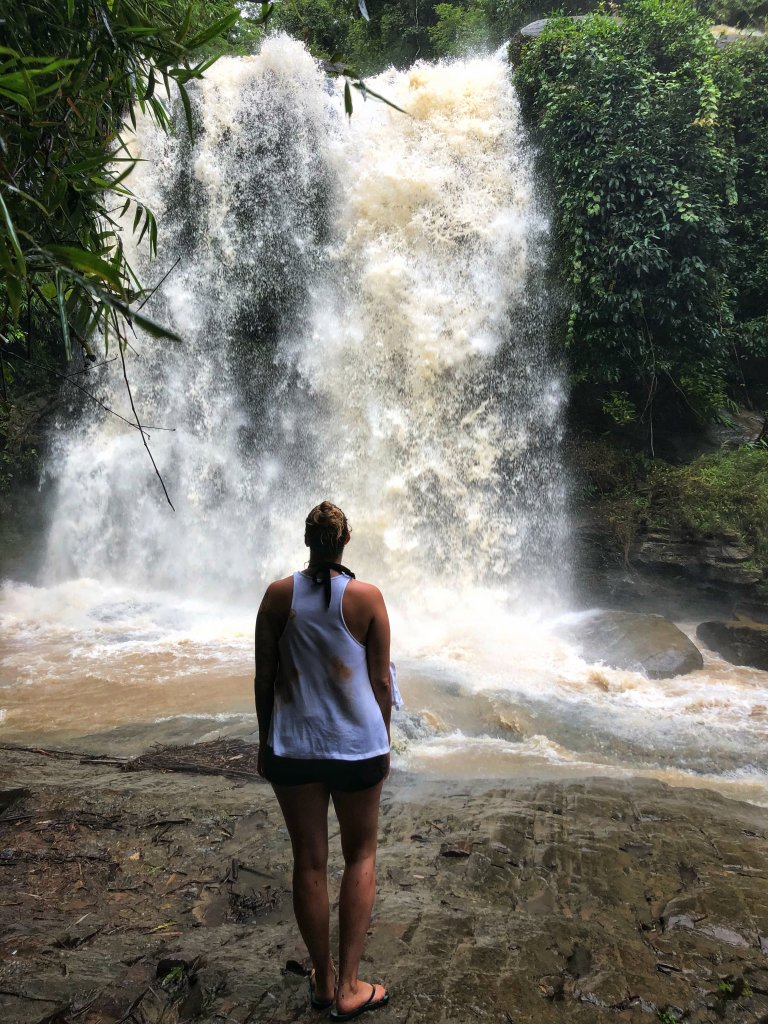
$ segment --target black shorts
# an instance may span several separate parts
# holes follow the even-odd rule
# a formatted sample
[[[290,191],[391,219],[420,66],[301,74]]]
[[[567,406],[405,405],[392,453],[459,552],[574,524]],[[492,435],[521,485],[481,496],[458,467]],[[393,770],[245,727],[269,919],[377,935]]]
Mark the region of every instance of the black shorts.
[[[265,776],[270,783],[281,786],[295,786],[316,783],[325,784],[331,791],[352,792],[363,790],[376,785],[386,777],[388,769],[388,755],[380,755],[362,760],[298,759],[275,755],[273,747],[267,746],[265,750],[264,766]]]

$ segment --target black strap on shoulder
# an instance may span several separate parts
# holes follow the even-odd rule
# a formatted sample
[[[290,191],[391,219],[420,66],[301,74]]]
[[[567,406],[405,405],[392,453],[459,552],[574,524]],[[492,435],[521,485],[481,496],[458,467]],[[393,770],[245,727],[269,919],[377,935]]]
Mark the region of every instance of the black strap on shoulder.
[[[324,592],[327,609],[330,605],[332,589],[331,584],[331,572],[335,571],[340,574],[348,576],[352,579],[356,578],[354,573],[342,564],[333,562],[322,562],[311,567],[311,578],[316,584],[324,586]]]

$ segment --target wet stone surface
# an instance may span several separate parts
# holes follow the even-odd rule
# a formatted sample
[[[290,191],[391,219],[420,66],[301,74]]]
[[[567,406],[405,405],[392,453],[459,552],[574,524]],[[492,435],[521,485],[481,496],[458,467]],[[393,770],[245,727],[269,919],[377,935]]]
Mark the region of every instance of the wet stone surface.
[[[395,775],[386,786],[382,809],[378,898],[361,975],[388,984],[393,1000],[377,1022],[535,1022],[768,1021],[768,908],[766,811],[704,791],[676,789],[649,780],[522,781],[500,788],[433,783]],[[305,954],[291,917],[290,845],[270,787],[210,777],[140,773],[127,775],[107,766],[62,763],[31,753],[1,751],[3,789],[21,788],[0,814],[0,1019],[5,1024],[178,1024],[183,1020],[280,1023],[320,1019],[308,1009]],[[331,898],[337,898],[342,864],[336,827],[331,818]]]

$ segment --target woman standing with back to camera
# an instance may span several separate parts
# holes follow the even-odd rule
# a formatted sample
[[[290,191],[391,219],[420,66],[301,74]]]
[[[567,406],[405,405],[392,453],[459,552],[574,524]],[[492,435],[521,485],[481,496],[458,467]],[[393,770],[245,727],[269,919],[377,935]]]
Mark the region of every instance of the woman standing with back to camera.
[[[257,615],[255,696],[259,727],[259,772],[273,785],[294,848],[293,903],[296,920],[314,966],[309,981],[311,1005],[317,1010],[331,1008],[331,1019],[342,1021],[388,1004],[389,997],[382,985],[359,980],[358,972],[375,896],[375,869],[379,804],[383,782],[389,771],[391,693],[389,620],[383,598],[376,586],[358,581],[341,562],[351,532],[344,513],[336,506],[325,500],[306,516],[304,541],[311,551],[307,568],[268,586]],[[333,802],[339,825],[345,865],[339,900],[339,974],[337,983],[330,948],[327,876],[329,799]]]

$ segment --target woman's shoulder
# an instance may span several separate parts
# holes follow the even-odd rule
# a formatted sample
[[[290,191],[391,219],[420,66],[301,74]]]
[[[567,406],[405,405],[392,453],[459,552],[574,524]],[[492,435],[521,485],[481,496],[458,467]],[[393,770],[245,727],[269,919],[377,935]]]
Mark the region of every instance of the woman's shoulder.
[[[267,586],[263,601],[263,605],[269,607],[271,610],[279,612],[287,602],[287,608],[290,609],[293,591],[293,575],[274,581]]]
[[[380,601],[383,602],[383,596],[381,591],[376,585],[354,578],[349,581],[347,588],[348,593],[356,598],[357,600],[375,603]]]

